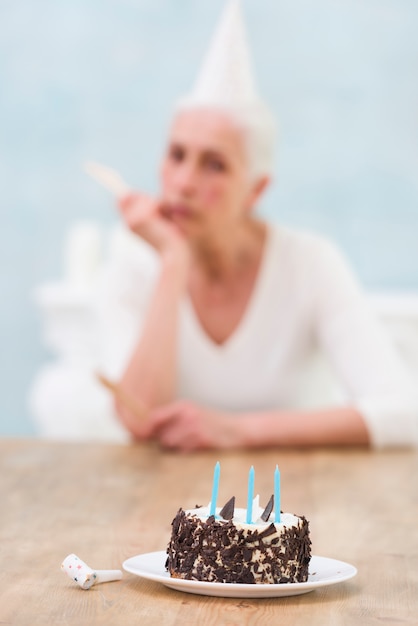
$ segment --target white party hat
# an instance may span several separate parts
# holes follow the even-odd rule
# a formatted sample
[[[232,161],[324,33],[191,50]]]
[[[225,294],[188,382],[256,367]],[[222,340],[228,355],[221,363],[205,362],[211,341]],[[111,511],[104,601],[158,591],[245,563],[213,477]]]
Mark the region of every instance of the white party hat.
[[[214,106],[234,111],[254,106],[259,103],[261,99],[257,92],[248,42],[241,12],[239,0],[230,0],[226,6],[214,34],[191,93],[181,100],[181,104],[187,106]]]
[[[226,112],[250,130],[251,157],[254,173],[271,173],[273,162],[275,125],[270,111],[258,93],[254,75],[250,51],[239,0],[228,0],[220,19],[192,90],[178,102],[177,109],[206,108],[216,108]]]

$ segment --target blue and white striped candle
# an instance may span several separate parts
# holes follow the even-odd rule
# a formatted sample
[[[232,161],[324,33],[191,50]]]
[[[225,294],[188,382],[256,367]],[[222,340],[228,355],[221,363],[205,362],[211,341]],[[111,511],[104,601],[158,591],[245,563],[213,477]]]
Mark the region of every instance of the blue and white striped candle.
[[[252,513],[254,493],[254,483],[255,473],[254,468],[252,465],[249,471],[248,483],[247,506],[247,511],[246,522],[251,525],[252,522]]]
[[[215,464],[214,472],[211,501],[210,510],[210,515],[216,516],[216,506],[218,495],[219,486],[220,472],[220,465],[219,461]]]
[[[280,500],[280,472],[277,465],[274,474],[274,501],[275,519],[275,523],[280,523],[280,507],[281,509]]]

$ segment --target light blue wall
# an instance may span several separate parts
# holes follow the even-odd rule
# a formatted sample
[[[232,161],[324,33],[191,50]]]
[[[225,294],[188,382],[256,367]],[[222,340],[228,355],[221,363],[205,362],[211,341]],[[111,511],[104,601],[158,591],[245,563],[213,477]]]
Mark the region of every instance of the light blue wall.
[[[60,277],[62,270],[61,249],[67,227],[75,218],[94,218],[110,224],[114,212],[108,196],[82,173],[81,162],[90,157],[119,168],[131,182],[151,192],[156,187],[155,170],[172,101],[189,87],[224,2],[217,0],[2,0],[0,7],[0,174],[1,202],[0,233],[1,355],[0,434],[23,434],[32,432],[26,405],[27,388],[34,373],[46,357],[39,338],[40,322],[31,295],[36,284]],[[261,88],[276,112],[281,126],[276,185],[267,196],[262,211],[276,220],[330,234],[343,246],[364,283],[369,287],[418,288],[418,37],[418,2],[410,0],[243,0]]]

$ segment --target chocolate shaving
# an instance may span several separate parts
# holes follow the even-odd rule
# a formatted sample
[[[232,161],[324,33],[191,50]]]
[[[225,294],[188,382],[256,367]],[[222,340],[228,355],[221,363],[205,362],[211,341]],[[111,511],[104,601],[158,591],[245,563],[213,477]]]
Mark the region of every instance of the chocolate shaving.
[[[275,525],[272,522],[263,532],[259,533],[259,539],[263,539],[275,533],[276,531]]]
[[[223,519],[227,520],[231,520],[232,519],[234,515],[235,503],[235,496],[232,496],[227,502],[221,510],[220,515]]]
[[[261,519],[265,522],[267,522],[270,515],[273,509],[274,503],[274,495],[272,495],[269,500],[265,509],[261,516]]]

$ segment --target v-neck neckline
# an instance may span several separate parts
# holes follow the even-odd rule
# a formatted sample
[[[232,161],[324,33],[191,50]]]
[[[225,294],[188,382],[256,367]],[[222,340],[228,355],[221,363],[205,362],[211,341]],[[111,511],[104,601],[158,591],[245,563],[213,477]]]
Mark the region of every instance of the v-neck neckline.
[[[204,343],[209,349],[216,353],[222,353],[228,351],[240,342],[240,338],[251,329],[252,322],[257,316],[257,312],[263,301],[263,293],[266,287],[271,260],[273,246],[274,230],[269,224],[266,228],[266,235],[262,253],[262,257],[255,282],[252,291],[242,315],[234,329],[222,343],[218,343],[211,338],[202,325],[199,319],[189,294],[185,294],[184,301],[185,309],[191,323],[200,341]]]

